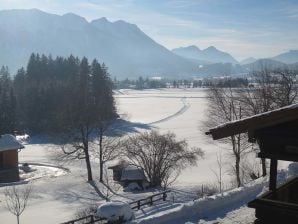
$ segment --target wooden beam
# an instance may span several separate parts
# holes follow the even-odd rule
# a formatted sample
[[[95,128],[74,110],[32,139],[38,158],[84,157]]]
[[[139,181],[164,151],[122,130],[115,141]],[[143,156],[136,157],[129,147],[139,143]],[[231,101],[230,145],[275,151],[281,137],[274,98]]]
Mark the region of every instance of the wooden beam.
[[[298,120],[298,104],[293,105],[282,108],[276,110],[261,114],[246,118],[235,121],[233,121],[223,124],[211,129],[206,133],[207,135],[211,134],[214,140],[215,140],[241,133],[249,132],[253,132],[255,130],[272,126],[292,121]],[[249,136],[252,137],[254,136]]]
[[[277,159],[271,159],[270,164],[270,175],[269,190],[272,191],[276,190],[277,173]]]

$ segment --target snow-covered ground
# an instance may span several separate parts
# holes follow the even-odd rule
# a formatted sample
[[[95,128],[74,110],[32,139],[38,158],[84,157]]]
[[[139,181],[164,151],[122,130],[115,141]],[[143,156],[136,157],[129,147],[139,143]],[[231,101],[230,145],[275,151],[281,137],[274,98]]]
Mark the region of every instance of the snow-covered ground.
[[[196,167],[189,168],[183,171],[178,180],[177,184],[188,186],[193,185],[197,186],[201,184],[212,183],[216,181],[214,173],[212,170],[217,168],[216,161],[216,153],[225,147],[217,142],[211,140],[205,133],[207,130],[203,123],[206,119],[207,115],[207,102],[205,89],[171,89],[167,90],[146,90],[142,91],[130,90],[122,90],[121,93],[116,95],[117,105],[121,114],[131,121],[138,123],[138,122],[148,124],[151,128],[155,128],[163,132],[173,131],[179,139],[186,139],[190,146],[201,147],[205,153],[205,158],[199,161]],[[230,177],[227,173],[224,176],[227,183]],[[228,165],[230,160],[227,153],[226,156],[226,161]],[[193,174],[196,174],[195,178]]]
[[[178,90],[168,89],[162,90],[148,90],[144,91],[126,90],[117,91],[115,96],[119,113],[130,121],[140,125],[134,127],[141,132],[143,127],[149,129],[157,129],[162,132],[170,131],[175,133],[178,139],[186,139],[190,145],[202,148],[205,152],[204,159],[199,160],[197,166],[184,170],[173,187],[176,193],[175,203],[165,202],[136,214],[137,219],[142,223],[158,223],[145,221],[160,215],[167,214],[180,211],[182,216],[174,223],[184,223],[188,222],[195,223],[209,223],[210,218],[218,218],[211,216],[204,221],[202,211],[209,215],[206,203],[210,205],[209,212],[214,208],[211,201],[190,202],[195,196],[195,191],[200,190],[202,184],[215,183],[216,179],[213,170],[217,169],[216,154],[220,149],[224,153],[225,171],[230,169],[232,160],[226,149],[228,147],[212,140],[203,133],[207,131],[203,124],[207,117],[207,102],[204,89]],[[51,158],[51,153],[57,146],[34,139],[19,154],[20,162],[35,164],[37,178],[31,182],[34,188],[31,203],[21,216],[21,223],[25,224],[40,223],[46,224],[59,223],[73,219],[77,209],[100,203],[103,199],[102,194],[106,194],[103,186],[95,180],[95,186],[86,182],[86,174],[84,160],[62,165],[61,170]],[[4,198],[3,193],[4,187],[0,187],[0,223],[14,223],[16,218],[4,208]],[[124,192],[120,189],[112,199],[131,201],[150,195],[155,192],[136,193]],[[189,219],[183,218],[184,210],[191,209],[191,205],[199,208],[200,212]],[[237,209],[244,214],[254,212],[246,207],[238,208],[246,203],[242,200],[237,205]],[[94,161],[93,168],[95,179],[98,179],[98,166]],[[231,178],[226,171],[224,177],[224,181],[227,185]],[[227,218],[236,217],[235,212],[228,211]],[[254,198],[259,188],[249,195]],[[222,209],[218,206],[217,211]]]

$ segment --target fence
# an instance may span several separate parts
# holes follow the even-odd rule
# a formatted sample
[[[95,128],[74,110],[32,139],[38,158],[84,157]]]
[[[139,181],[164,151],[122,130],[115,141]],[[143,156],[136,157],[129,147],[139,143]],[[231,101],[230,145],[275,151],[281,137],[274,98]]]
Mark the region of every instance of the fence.
[[[171,190],[166,190],[168,191],[161,192],[150,196],[136,201],[130,203],[132,209],[138,209],[138,210],[142,207],[146,205],[153,205],[154,202],[163,200],[164,201],[165,201],[167,197],[167,193],[171,192],[169,191]]]
[[[168,190],[150,196],[136,201],[131,202],[130,205],[132,209],[138,209],[138,210],[142,207],[146,205],[153,205],[154,202],[159,201],[165,201],[167,197],[167,193],[171,192]],[[105,219],[103,218],[97,218],[93,216],[95,215],[91,215],[84,217],[66,222],[62,223],[63,224],[106,224],[109,222]]]

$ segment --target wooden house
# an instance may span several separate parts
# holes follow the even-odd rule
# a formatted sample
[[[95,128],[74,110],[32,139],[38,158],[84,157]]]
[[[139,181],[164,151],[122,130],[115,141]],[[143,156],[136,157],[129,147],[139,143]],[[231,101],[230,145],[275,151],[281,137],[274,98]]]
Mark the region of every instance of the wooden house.
[[[18,181],[19,179],[18,156],[18,150],[24,148],[24,146],[23,145],[19,143],[13,135],[6,134],[0,136],[0,183]]]
[[[211,134],[214,140],[220,139],[241,133],[248,133],[249,142],[255,142],[259,145],[260,151],[258,157],[270,159],[270,174],[269,191],[263,195],[248,203],[249,207],[255,208],[256,212],[256,223],[298,223],[298,177],[297,177],[277,188],[276,180],[277,174],[278,160],[294,161],[298,162],[298,104],[296,104],[250,117],[221,125],[209,130],[206,134]]]

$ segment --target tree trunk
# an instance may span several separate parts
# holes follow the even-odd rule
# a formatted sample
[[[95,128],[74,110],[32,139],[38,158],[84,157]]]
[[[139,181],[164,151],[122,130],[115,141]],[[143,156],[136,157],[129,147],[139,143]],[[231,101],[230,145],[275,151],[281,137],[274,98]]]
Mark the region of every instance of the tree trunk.
[[[92,169],[90,161],[90,157],[89,152],[88,143],[86,142],[84,142],[84,147],[85,159],[87,171],[88,179],[88,181],[93,181],[92,173]]]
[[[150,181],[150,187],[159,187],[163,184],[162,183],[161,179],[157,176],[153,176],[151,180]]]
[[[103,150],[102,146],[103,134],[101,129],[100,133],[99,146],[99,155],[100,171],[100,182],[103,182]]]
[[[81,128],[81,134],[83,146],[83,150],[84,152],[86,165],[87,171],[88,181],[93,181],[92,172],[92,167],[91,167],[89,151],[88,128],[85,132],[84,128]]]
[[[263,177],[267,175],[266,164],[266,159],[265,158],[261,158],[262,166],[262,175]]]
[[[236,156],[236,160],[235,169],[236,173],[237,187],[240,187],[241,185],[240,170],[240,157],[238,156]]]
[[[17,224],[21,223],[19,221],[19,215],[17,215]]]
[[[88,150],[85,150],[85,157],[86,165],[87,169],[88,181],[93,181],[92,172],[91,164],[90,162],[90,158]]]

